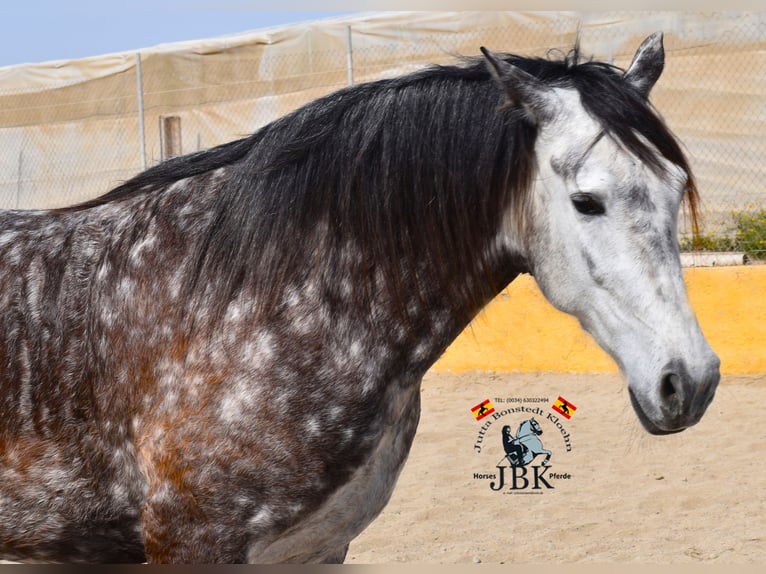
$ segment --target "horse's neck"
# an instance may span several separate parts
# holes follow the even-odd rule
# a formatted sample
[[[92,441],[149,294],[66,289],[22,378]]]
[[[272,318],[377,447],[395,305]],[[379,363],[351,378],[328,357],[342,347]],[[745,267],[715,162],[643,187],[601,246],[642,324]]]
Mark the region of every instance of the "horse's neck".
[[[446,287],[423,279],[418,280],[419,293],[414,289],[406,296],[407,318],[395,312],[391,314],[400,329],[408,329],[413,337],[413,344],[423,350],[424,354],[438,358],[486,305],[521,272],[510,261],[504,266],[498,265],[491,277],[454,277],[453,281],[459,281],[473,287],[476,291],[468,294],[467,300],[454,301],[446,295]],[[430,353],[424,353],[428,347],[432,348]]]
[[[396,293],[388,292],[380,280],[369,287],[369,291],[348,285],[343,269],[336,267],[330,272],[316,274],[304,284],[286,290],[281,313],[268,323],[275,329],[280,320],[290,321],[283,326],[286,332],[301,330],[313,331],[311,337],[325,341],[325,346],[337,348],[341,355],[352,349],[366,356],[366,369],[382,373],[408,373],[415,376],[424,374],[492,297],[494,292],[478,282],[489,279],[455,277],[454,281],[467,281],[483,291],[485,300],[477,308],[475,301],[455,302],[445,295],[444,286],[428,281],[427,269],[420,277],[409,276],[403,283],[405,289]],[[492,278],[501,290],[516,273],[504,271]]]

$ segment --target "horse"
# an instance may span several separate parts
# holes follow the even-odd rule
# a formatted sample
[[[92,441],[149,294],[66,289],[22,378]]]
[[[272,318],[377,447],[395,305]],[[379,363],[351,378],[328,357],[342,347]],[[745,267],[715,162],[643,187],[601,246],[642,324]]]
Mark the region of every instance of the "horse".
[[[544,454],[545,458],[541,461],[542,466],[548,466],[552,452],[542,447],[542,441],[538,438],[543,432],[539,423],[533,418],[522,421],[514,438],[511,433],[511,427],[507,425],[503,427],[502,432],[503,445],[506,455],[504,458],[513,466],[525,466],[534,460],[538,454]]]
[[[482,54],[400,76],[348,87],[309,103],[239,140],[157,164],[95,199],[56,209],[0,213],[0,556],[7,560],[77,562],[343,562],[350,542],[382,511],[391,494],[417,431],[422,376],[485,305],[521,273],[532,274],[549,302],[575,317],[620,366],[639,422],[653,435],[679,432],[701,420],[719,381],[719,360],[706,340],[689,305],[680,265],[677,226],[681,210],[696,222],[699,193],[681,145],[648,100],[665,62],[660,32],[643,41],[627,69],[580,57],[580,48],[539,58],[481,50]]]

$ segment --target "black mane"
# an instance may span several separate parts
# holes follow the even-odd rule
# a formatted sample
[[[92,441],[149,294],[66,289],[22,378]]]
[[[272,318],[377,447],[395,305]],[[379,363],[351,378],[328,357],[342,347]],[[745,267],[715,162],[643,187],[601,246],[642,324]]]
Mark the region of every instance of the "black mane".
[[[187,287],[190,295],[202,282],[219,282],[226,294],[213,312],[221,316],[229,301],[245,286],[256,290],[262,313],[274,313],[287,286],[299,286],[312,274],[345,270],[350,281],[368,292],[383,278],[384,289],[403,307],[402,290],[435,282],[446,289],[452,300],[471,314],[478,303],[467,295],[475,290],[472,280],[498,283],[510,279],[490,272],[499,257],[491,238],[510,206],[524,229],[527,193],[536,170],[534,151],[536,129],[520,110],[504,107],[505,95],[493,81],[482,58],[471,58],[458,65],[430,67],[412,74],[347,88],[312,102],[255,132],[252,136],[202,152],[170,160],[144,172],[104,196],[65,211],[83,209],[147,193],[160,194],[173,183],[231,165],[229,179],[217,196],[212,224],[203,231],[196,268],[190,271]],[[504,58],[550,85],[578,89],[586,109],[612,137],[649,165],[661,171],[660,155],[689,172],[689,195],[693,217],[696,193],[684,154],[660,117],[643,98],[622,80],[622,70],[602,62],[581,62],[576,49],[561,59],[539,59],[508,55]],[[351,247],[360,256],[349,262]],[[416,269],[416,261],[429,263]]]

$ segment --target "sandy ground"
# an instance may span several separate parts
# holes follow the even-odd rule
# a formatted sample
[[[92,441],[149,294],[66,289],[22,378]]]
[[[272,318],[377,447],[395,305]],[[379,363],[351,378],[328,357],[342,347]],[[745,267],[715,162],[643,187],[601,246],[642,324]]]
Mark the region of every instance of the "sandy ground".
[[[352,544],[345,563],[502,563],[647,562],[667,564],[720,562],[753,564],[766,562],[766,462],[763,457],[766,428],[766,375],[723,378],[714,402],[699,425],[675,435],[654,438],[643,431],[634,415],[623,382],[618,375],[507,374],[475,373],[460,375],[428,374],[423,384],[421,421],[412,450],[388,507]],[[500,429],[508,422],[515,436],[522,415],[509,412],[497,419],[474,420],[470,408],[485,399],[506,399],[494,404],[497,414],[525,403],[511,402],[526,398],[548,398],[552,403],[560,394],[578,408],[570,420],[558,420],[569,437],[569,451],[562,431],[548,416],[550,404],[526,403],[546,413],[533,415],[541,422],[543,446],[552,452],[550,468],[541,475],[552,488],[538,480],[539,489],[533,494],[533,467],[543,460],[541,454],[527,467],[528,489],[520,474],[516,490],[510,490],[510,471],[504,471],[504,487],[495,492],[490,486],[491,480],[474,478],[474,474],[496,474],[495,487],[499,486],[497,464],[504,455]],[[475,448],[482,426],[492,422],[482,435],[481,452]],[[554,480],[547,472],[570,477]]]

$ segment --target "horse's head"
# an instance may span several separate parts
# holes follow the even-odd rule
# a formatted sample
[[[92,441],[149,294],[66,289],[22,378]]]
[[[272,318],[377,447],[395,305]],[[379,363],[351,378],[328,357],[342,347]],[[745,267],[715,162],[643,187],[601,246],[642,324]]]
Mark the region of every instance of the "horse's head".
[[[538,173],[527,203],[526,229],[521,230],[509,215],[503,239],[510,249],[525,258],[543,293],[554,306],[577,317],[584,327],[613,358],[627,377],[630,397],[640,421],[650,433],[661,434],[679,431],[698,422],[712,400],[719,378],[719,360],[708,344],[689,305],[681,270],[677,233],[679,205],[686,194],[695,199],[691,175],[679,146],[647,102],[648,94],[663,69],[664,52],[660,33],[645,39],[624,75],[603,64],[586,63],[575,67],[567,83],[541,79],[485,51],[495,78],[506,90],[512,105],[537,125],[536,152]]]
[[[522,421],[520,424],[517,433],[517,438],[531,434],[535,435],[539,435],[543,432],[541,427],[539,423],[533,418]]]

